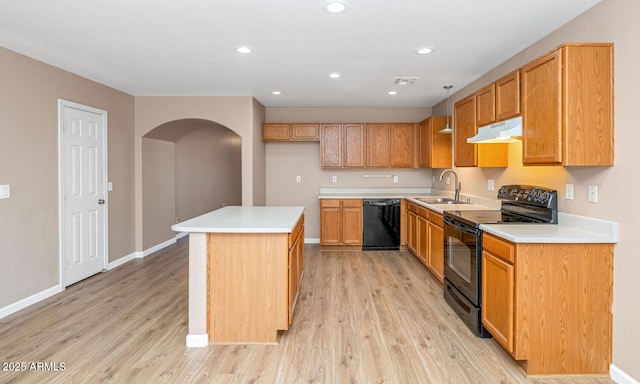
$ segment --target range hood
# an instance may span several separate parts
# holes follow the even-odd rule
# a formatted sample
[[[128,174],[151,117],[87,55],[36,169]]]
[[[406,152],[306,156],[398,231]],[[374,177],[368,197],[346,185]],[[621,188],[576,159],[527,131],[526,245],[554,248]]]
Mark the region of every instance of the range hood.
[[[522,137],[522,117],[520,116],[515,118],[503,121],[479,128],[476,135],[467,139],[467,143],[478,143],[482,144],[489,143],[506,143],[518,141],[515,137]]]

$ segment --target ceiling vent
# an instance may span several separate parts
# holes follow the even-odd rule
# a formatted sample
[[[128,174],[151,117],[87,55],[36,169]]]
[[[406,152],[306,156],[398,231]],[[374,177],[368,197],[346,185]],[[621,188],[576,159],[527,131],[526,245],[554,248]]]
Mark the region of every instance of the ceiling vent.
[[[400,86],[411,85],[415,83],[419,78],[417,77],[396,77],[394,81],[395,84]]]

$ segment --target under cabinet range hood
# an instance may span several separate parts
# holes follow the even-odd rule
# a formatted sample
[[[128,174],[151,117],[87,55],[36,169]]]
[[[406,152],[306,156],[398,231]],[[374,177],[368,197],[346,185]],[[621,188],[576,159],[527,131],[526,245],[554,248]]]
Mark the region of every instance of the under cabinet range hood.
[[[479,128],[476,135],[467,139],[467,143],[478,143],[482,144],[487,143],[506,143],[518,141],[515,137],[522,137],[522,117],[519,116],[515,118],[503,121]]]

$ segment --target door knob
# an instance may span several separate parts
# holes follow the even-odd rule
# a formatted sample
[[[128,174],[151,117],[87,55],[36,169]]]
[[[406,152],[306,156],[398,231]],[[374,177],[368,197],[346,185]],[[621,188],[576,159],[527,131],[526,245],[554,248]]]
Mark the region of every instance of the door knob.
[[[99,199],[98,202],[99,205],[101,205],[105,203],[105,200],[103,199]]]

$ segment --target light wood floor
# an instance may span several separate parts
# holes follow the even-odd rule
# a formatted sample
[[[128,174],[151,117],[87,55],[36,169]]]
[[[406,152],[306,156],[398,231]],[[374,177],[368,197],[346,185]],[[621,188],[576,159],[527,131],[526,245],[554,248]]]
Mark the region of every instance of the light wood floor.
[[[20,312],[0,320],[0,362],[30,362],[64,363],[65,371],[0,372],[0,383],[376,383],[614,383],[606,377],[525,378],[514,362],[493,340],[474,337],[443,301],[441,286],[409,252],[318,251],[317,246],[306,246],[306,268],[302,289],[291,328],[280,336],[278,345],[211,346],[204,348],[189,349],[184,346],[187,329],[187,238],[143,260],[135,260],[107,273],[103,273],[69,287],[66,291]]]

